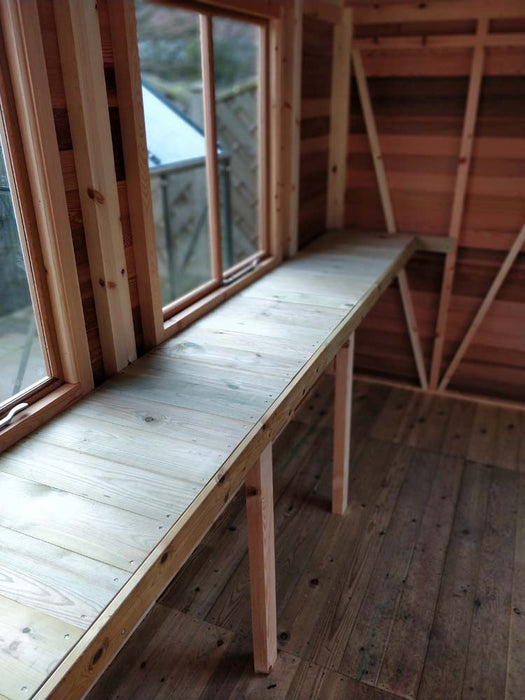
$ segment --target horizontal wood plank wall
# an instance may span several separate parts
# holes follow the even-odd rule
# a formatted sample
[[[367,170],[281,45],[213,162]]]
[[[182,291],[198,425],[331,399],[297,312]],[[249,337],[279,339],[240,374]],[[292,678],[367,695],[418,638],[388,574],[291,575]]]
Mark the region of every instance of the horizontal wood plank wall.
[[[361,50],[366,72],[399,231],[445,236],[448,232],[472,53],[471,48]],[[490,47],[487,52],[473,154],[441,371],[443,374],[525,219],[525,47]],[[452,390],[523,400],[525,383],[525,257],[521,253],[448,387]],[[393,285],[360,327],[356,345],[356,370],[417,383],[416,369],[412,357],[398,290]],[[348,166],[345,223],[351,229],[378,230],[385,226],[357,90],[352,88],[353,101],[348,142]],[[408,276],[413,296],[427,367],[430,366],[444,258],[434,253],[420,253],[409,266]],[[355,26],[355,38],[441,34],[475,34],[475,21]],[[491,22],[491,32],[523,31],[523,20]]]
[[[327,190],[329,149],[330,111],[333,41],[334,24],[306,15],[303,24],[302,99],[301,108],[300,188],[299,193],[299,245],[303,246],[311,240],[325,231],[326,225]]]
[[[90,354],[95,383],[100,383],[104,378],[101,347],[91,281],[74,159],[65,94],[64,90],[52,0],[39,0],[38,3],[46,62],[48,72],[65,188],[81,290],[84,315],[89,342]],[[107,0],[99,0],[98,5],[108,101],[112,132],[115,164],[122,224],[137,347],[139,354],[142,347],[142,332],[135,267],[121,138],[111,39],[107,14]]]

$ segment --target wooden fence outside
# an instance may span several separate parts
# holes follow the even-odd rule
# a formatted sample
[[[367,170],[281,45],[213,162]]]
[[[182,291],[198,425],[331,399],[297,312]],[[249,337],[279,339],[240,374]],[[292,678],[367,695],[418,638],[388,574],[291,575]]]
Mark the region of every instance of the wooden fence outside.
[[[222,153],[220,160],[220,177],[222,209],[223,251],[226,266],[234,264],[256,251],[258,247],[258,98],[257,82],[253,81],[243,86],[217,95],[216,105],[218,138]],[[167,172],[152,175],[152,189],[162,294],[165,302],[181,295],[209,278],[209,255],[206,243],[208,234],[205,168],[203,163],[191,168],[179,167]],[[195,92],[188,106],[187,116],[196,123],[202,123],[202,93]],[[231,238],[231,251],[228,250],[227,240]]]

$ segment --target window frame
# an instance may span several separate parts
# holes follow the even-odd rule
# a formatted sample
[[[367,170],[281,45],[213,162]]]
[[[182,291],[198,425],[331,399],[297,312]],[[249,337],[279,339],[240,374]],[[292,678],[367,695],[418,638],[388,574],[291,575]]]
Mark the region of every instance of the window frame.
[[[0,112],[3,126],[6,164],[8,169],[14,205],[39,332],[52,377],[36,384],[2,404],[1,415],[14,405],[25,401],[30,406],[0,433],[0,452],[36,428],[93,388],[93,378],[70,226],[55,128],[37,4],[35,0],[12,0],[0,4],[0,81],[1,103]]]
[[[158,345],[278,265],[282,258],[282,243],[280,209],[280,105],[281,66],[280,43],[281,24],[278,3],[249,0],[211,3],[164,0],[162,4],[196,11],[200,16],[203,73],[204,101],[208,195],[215,245],[210,251],[212,258],[212,279],[179,299],[163,307],[161,301],[151,189],[142,185],[150,181],[141,90],[141,77],[134,3],[127,0],[113,0],[108,4],[114,54],[115,73],[119,104],[126,106],[120,110],[122,140],[130,200],[130,214],[135,244],[144,253],[137,256],[137,275],[141,300],[143,326],[151,331],[145,335],[146,348]],[[212,23],[212,17],[226,17],[258,25],[262,34],[259,55],[260,98],[259,103],[259,191],[260,195],[259,224],[261,250],[227,270],[222,271],[221,251],[219,202],[217,168],[213,166],[217,158],[216,150]]]

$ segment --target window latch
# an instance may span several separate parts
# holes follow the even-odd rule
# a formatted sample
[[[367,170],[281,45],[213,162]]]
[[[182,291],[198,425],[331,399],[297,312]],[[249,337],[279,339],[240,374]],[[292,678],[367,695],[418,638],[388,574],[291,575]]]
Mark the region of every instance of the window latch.
[[[259,261],[255,260],[237,272],[228,277],[223,278],[222,283],[223,286],[227,286],[237,281],[243,277],[250,272],[256,269]]]
[[[5,417],[0,420],[0,430],[8,426],[16,415],[29,407],[29,403],[20,403],[15,406],[9,411]]]

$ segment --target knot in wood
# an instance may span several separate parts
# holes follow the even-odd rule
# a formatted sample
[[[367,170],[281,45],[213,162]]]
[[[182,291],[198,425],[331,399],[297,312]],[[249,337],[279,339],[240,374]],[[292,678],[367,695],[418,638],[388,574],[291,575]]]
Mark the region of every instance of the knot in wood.
[[[93,188],[89,187],[88,186],[87,191],[88,197],[93,200],[102,205],[105,201],[105,197],[97,190]]]

